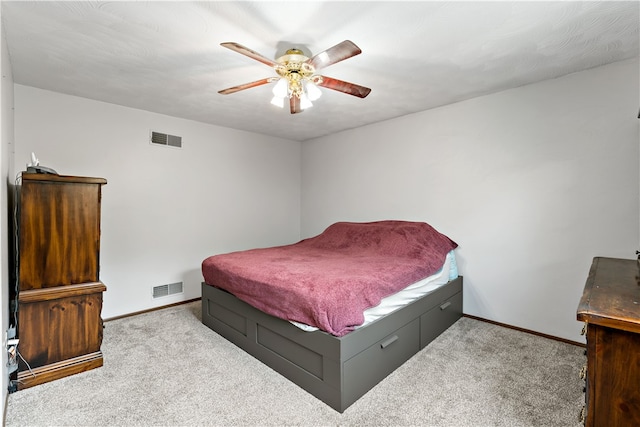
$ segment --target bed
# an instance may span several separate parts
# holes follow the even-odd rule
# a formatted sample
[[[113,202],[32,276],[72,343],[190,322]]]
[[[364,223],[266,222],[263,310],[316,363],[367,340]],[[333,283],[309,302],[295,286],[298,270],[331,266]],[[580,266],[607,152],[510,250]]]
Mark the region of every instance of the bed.
[[[319,235],[291,245],[242,251],[208,257],[202,262],[202,322],[213,330],[324,402],[341,413],[374,386],[433,340],[462,316],[462,277],[457,274],[454,251],[457,244],[425,223],[404,221],[378,221],[367,223],[335,223]]]

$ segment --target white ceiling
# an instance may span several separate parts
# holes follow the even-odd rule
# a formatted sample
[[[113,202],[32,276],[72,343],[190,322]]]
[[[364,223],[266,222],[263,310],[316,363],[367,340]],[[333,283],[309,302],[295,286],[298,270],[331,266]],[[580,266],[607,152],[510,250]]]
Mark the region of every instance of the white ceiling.
[[[478,2],[384,2],[304,1],[274,2],[254,1],[188,2],[2,1],[2,18],[16,83],[192,120],[301,141],[598,66],[639,56],[640,2]],[[362,49],[362,54],[323,69],[321,74],[373,88],[369,97],[362,99],[326,89],[312,108],[294,116],[271,105],[271,84],[227,95],[217,94],[218,90],[276,75],[268,66],[220,46],[220,42],[235,41],[273,59],[295,46],[311,56],[349,38]]]

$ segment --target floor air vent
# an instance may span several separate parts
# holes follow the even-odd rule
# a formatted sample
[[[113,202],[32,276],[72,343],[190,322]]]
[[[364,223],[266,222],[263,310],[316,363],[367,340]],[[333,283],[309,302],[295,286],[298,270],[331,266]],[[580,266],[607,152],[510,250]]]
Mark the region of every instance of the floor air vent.
[[[163,297],[175,294],[182,293],[183,291],[183,282],[170,283],[172,284],[161,285],[153,287],[153,298]]]
[[[182,137],[152,131],[151,134],[150,140],[152,144],[181,148],[182,146]]]

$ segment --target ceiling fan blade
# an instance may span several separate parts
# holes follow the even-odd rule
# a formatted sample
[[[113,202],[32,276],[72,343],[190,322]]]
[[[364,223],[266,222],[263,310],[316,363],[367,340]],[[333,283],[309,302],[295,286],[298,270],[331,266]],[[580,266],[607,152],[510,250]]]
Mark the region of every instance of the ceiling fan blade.
[[[307,61],[309,63],[317,70],[318,69],[323,68],[341,61],[357,55],[361,53],[361,49],[352,42],[348,40],[346,40],[324,51],[319,53]]]
[[[318,87],[319,86],[349,94],[357,97],[364,98],[371,92],[371,89],[363,86],[332,78],[330,77],[322,76],[322,82],[318,83]]]
[[[275,77],[267,78],[252,82],[243,84],[225,89],[219,91],[218,93],[225,95],[234,93],[243,90],[263,85],[271,82],[278,79]]]
[[[277,67],[278,63],[244,46],[234,42],[225,42],[220,44],[222,46],[251,58],[271,67]]]
[[[299,113],[303,111],[300,106],[300,99],[296,96],[292,96],[288,99],[290,99],[290,110],[291,114],[295,114]]]

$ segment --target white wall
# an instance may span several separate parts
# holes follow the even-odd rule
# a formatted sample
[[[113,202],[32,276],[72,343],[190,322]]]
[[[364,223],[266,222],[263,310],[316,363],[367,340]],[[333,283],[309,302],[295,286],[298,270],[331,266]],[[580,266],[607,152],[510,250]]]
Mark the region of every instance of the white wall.
[[[103,318],[108,318],[200,296],[200,264],[205,257],[218,253],[255,247],[291,243],[300,237],[300,173],[301,151],[300,143],[175,118],[15,84],[15,104],[16,170],[23,170],[33,150],[43,165],[54,168],[59,174],[102,177],[108,181],[102,192],[101,260],[100,279],[108,286],[104,298]],[[149,143],[149,130],[183,136],[183,149],[159,147]],[[184,281],[185,294],[152,300],[152,286]]]
[[[303,143],[302,159],[302,237],[312,236],[337,220],[366,221],[384,219],[424,220],[459,243],[460,270],[464,277],[464,312],[477,316],[580,342],[576,310],[593,256],[633,258],[639,234],[638,61],[634,59],[396,119]]]
[[[34,150],[42,162],[64,174],[106,177],[109,183],[103,190],[101,277],[107,286],[103,316],[107,318],[199,296],[200,261],[211,254],[246,248],[288,243],[317,233],[334,221],[395,218],[427,221],[459,243],[460,268],[465,277],[465,313],[577,341],[580,326],[575,319],[575,311],[592,257],[599,255],[632,258],[640,236],[638,124],[637,120],[638,60],[622,62],[325,137],[303,144],[192,122],[19,85],[15,85],[16,170],[21,170]],[[148,145],[150,129],[183,136],[183,150]],[[179,297],[151,300],[151,287],[181,280],[187,291]]]
[[[4,29],[0,27],[1,60],[0,58],[2,77],[0,88],[0,101],[1,105],[0,126],[0,180],[5,183],[0,186],[0,305],[0,332],[3,338],[2,343],[2,349],[6,348],[4,332],[9,328],[9,305],[8,300],[9,286],[9,258],[10,254],[8,241],[9,229],[9,221],[8,192],[12,190],[9,185],[12,181],[13,174],[12,170],[14,127],[13,102],[13,79],[9,55],[4,34]],[[7,351],[1,351],[2,356],[0,360],[2,372],[0,376],[0,413],[4,415],[8,382]]]

